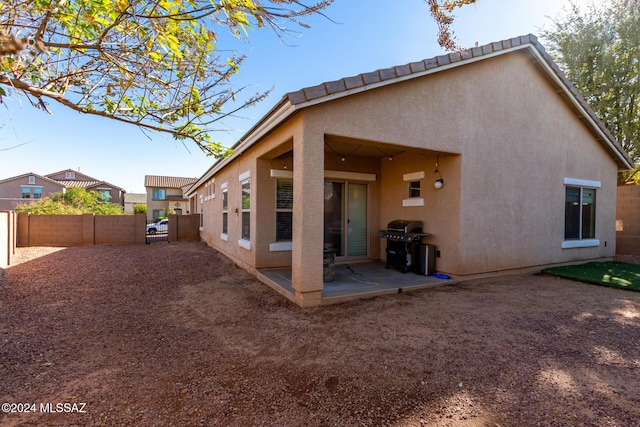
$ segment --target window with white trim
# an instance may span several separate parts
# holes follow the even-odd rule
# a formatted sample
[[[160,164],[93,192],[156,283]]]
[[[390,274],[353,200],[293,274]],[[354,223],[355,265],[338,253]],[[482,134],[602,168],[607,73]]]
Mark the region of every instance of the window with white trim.
[[[204,227],[204,205],[202,205],[200,206],[199,219],[199,227],[201,231]]]
[[[280,178],[276,180],[276,241],[292,241],[292,226],[293,204],[293,179]]]
[[[250,240],[250,232],[251,190],[251,183],[249,179],[242,181],[241,186],[242,195],[241,208],[241,214],[242,216],[241,221],[242,225],[241,234],[241,238],[245,240]]]
[[[565,240],[572,240],[595,239],[596,232],[595,228],[596,210],[596,189],[592,188],[577,186],[566,186],[565,191],[565,231],[564,236]]]
[[[31,187],[22,187],[21,196],[23,198],[31,198]]]
[[[222,234],[228,234],[228,189],[223,187],[222,192]]]
[[[28,184],[34,184],[36,183],[36,179],[35,176],[31,175],[32,176],[29,176],[28,180]]]
[[[38,199],[42,198],[43,187],[33,187],[33,197],[34,199]]]
[[[421,194],[421,181],[417,180],[418,181],[410,181],[409,184],[409,198],[419,198]]]
[[[165,200],[166,198],[166,190],[164,189],[153,189],[153,200]]]

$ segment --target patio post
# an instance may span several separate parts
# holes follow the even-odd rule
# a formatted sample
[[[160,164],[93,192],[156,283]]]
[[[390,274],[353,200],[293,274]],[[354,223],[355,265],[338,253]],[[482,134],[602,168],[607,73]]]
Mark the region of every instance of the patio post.
[[[302,307],[314,306],[321,304],[321,292],[323,288],[323,250],[324,228],[324,204],[323,200],[324,182],[324,137],[322,132],[311,132],[303,124],[302,131],[295,134],[293,143],[294,171],[293,237],[292,248],[292,283],[295,293],[295,302]]]

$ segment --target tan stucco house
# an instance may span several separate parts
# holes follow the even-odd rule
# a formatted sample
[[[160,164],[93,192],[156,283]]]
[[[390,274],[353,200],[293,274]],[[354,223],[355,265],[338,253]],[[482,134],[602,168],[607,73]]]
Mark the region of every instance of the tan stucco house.
[[[146,198],[147,212],[147,221],[151,222],[159,217],[165,217],[170,210],[179,215],[193,213],[189,208],[188,200],[184,194],[197,180],[197,178],[167,176],[145,175]]]
[[[302,306],[322,305],[323,273],[323,249],[329,246],[337,251],[337,261],[386,260],[386,239],[379,234],[393,220],[422,221],[427,244],[437,247],[436,271],[460,277],[611,257],[615,252],[616,173],[633,165],[628,156],[550,58],[534,36],[528,35],[397,67],[379,70],[311,87],[285,95],[234,147],[235,154],[216,163],[186,192],[193,212],[202,214],[201,238],[267,283],[263,270],[279,267],[291,267],[292,300]]]

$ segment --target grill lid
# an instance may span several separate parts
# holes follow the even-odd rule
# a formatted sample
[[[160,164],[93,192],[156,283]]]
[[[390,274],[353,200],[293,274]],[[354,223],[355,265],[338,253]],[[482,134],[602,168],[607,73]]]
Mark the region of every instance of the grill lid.
[[[395,220],[388,223],[387,227],[387,231],[402,233],[421,233],[422,229],[422,221],[400,220]]]

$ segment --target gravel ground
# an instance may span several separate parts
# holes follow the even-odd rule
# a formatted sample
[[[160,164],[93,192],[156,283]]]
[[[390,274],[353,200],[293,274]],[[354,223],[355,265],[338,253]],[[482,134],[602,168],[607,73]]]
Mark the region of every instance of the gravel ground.
[[[638,426],[640,418],[640,293],[589,285],[548,276],[518,275],[474,280],[448,286],[313,309],[299,309],[201,242],[150,245],[20,249],[17,264],[6,271],[0,289],[0,402],[16,403],[7,408],[28,413],[0,413],[0,425],[50,426],[216,426]]]

